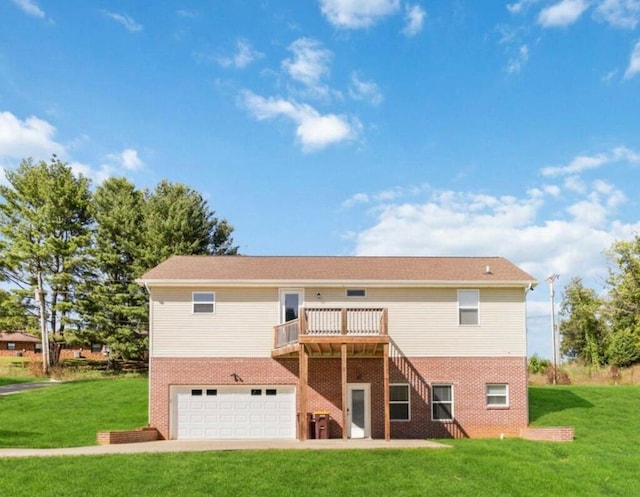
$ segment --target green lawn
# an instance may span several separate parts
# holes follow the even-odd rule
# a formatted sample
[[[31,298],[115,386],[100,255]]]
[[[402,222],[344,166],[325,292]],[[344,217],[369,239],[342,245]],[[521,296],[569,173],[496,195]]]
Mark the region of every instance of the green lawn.
[[[0,447],[37,447],[42,448],[96,445],[96,433],[101,430],[122,429],[129,429],[147,425],[147,379],[143,377],[123,377],[112,379],[82,380],[50,386],[28,392],[0,397]]]
[[[236,496],[362,496],[548,496],[631,496],[639,494],[638,471],[640,464],[640,387],[531,387],[531,418],[534,425],[574,425],[577,439],[571,443],[531,442],[516,439],[498,440],[450,440],[453,450],[410,449],[406,450],[342,451],[253,451],[116,456],[37,458],[0,460],[0,495],[25,496],[180,496],[231,495]],[[130,392],[138,387],[126,380],[121,385]],[[98,387],[101,382],[93,382],[91,388]],[[81,415],[75,414],[73,424]]]

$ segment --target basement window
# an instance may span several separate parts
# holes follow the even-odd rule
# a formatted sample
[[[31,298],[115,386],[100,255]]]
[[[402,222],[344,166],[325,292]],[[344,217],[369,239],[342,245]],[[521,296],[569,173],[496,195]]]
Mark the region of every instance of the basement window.
[[[486,384],[486,403],[487,407],[508,407],[509,403],[508,396],[508,384]]]
[[[366,297],[366,290],[364,289],[347,289],[346,292],[346,296],[349,297]]]
[[[437,421],[449,421],[453,420],[453,386],[449,384],[442,384],[438,385],[432,385],[432,420]]]
[[[192,305],[193,313],[215,313],[215,292],[193,292],[192,297]]]
[[[389,387],[389,401],[390,421],[410,421],[410,401],[409,384],[391,384]]]

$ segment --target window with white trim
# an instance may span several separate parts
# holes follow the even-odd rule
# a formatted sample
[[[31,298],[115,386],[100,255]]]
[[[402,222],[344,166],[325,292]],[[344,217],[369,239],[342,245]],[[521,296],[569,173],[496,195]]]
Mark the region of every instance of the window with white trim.
[[[486,384],[486,403],[487,407],[508,407],[509,403],[508,392],[508,384]]]
[[[390,421],[410,421],[410,392],[408,384],[389,384],[389,403]]]
[[[432,420],[437,421],[449,421],[453,420],[453,386],[449,384],[440,384],[436,385],[432,385]]]
[[[458,309],[459,325],[479,325],[479,290],[458,290]]]
[[[215,313],[215,292],[192,292],[192,307],[193,313]]]
[[[13,342],[8,342],[7,345],[7,350],[16,350],[16,344]]]

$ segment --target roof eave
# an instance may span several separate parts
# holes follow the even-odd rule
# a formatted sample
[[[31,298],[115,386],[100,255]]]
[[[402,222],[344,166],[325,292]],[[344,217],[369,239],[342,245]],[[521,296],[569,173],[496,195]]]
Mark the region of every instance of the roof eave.
[[[232,280],[200,279],[137,279],[136,282],[149,288],[156,287],[275,287],[356,287],[361,286],[369,288],[410,287],[514,287],[533,288],[537,285],[537,281],[532,279],[520,280],[489,280],[485,279],[471,280],[335,280],[313,280],[309,279],[291,280],[276,279]]]

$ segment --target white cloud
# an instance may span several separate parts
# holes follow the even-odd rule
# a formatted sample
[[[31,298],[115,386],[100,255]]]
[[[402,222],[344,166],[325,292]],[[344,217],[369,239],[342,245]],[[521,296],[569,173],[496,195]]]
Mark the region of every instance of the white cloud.
[[[383,100],[383,96],[379,89],[378,85],[372,81],[361,80],[356,72],[351,73],[351,85],[349,91],[351,97],[356,100],[364,100],[378,106]]]
[[[635,45],[633,50],[631,54],[629,64],[625,72],[625,78],[629,79],[633,77],[640,72],[640,40]]]
[[[198,17],[197,13],[193,11],[185,9],[180,9],[176,11],[176,15],[179,17],[186,18],[194,18]]]
[[[560,166],[546,167],[541,170],[542,175],[549,177],[559,176],[576,175],[588,170],[597,169],[607,164],[624,161],[634,164],[640,163],[640,154],[625,147],[621,146],[613,149],[611,151],[590,156],[581,155],[574,158],[568,165]]]
[[[48,159],[53,154],[64,155],[65,148],[53,139],[57,129],[48,122],[33,116],[21,120],[9,112],[0,112],[0,157],[5,157],[17,159],[32,157],[36,160]]]
[[[289,75],[293,79],[303,84],[317,96],[327,96],[329,91],[327,86],[322,83],[322,80],[330,74],[329,66],[333,57],[333,53],[329,50],[322,47],[322,45],[319,41],[308,38],[300,38],[292,43],[288,48],[292,53],[294,57],[285,59],[282,63],[282,67]]]
[[[361,124],[357,119],[335,114],[321,114],[314,108],[306,104],[274,97],[266,98],[244,90],[241,95],[242,104],[259,120],[273,119],[280,117],[285,117],[293,121],[296,125],[296,137],[304,151],[311,151],[318,150],[330,145],[355,139],[360,132]]]
[[[370,27],[384,17],[396,13],[400,7],[400,0],[320,0],[321,11],[330,23],[339,28],[356,29]]]
[[[514,74],[519,73],[528,60],[529,56],[529,47],[525,44],[521,45],[517,53],[517,55],[511,58],[507,67],[507,72],[510,74]]]
[[[538,23],[545,27],[562,27],[570,25],[576,22],[589,6],[589,2],[585,0],[563,0],[553,5],[543,9],[538,16]]]
[[[346,200],[342,202],[341,206],[344,208],[350,208],[356,205],[361,204],[365,204],[369,202],[370,198],[368,194],[364,193],[356,193]]]
[[[512,4],[507,4],[506,9],[512,14],[519,14],[525,11],[532,5],[539,2],[539,0],[520,0]]]
[[[144,163],[139,157],[137,151],[133,149],[127,148],[120,152],[107,155],[107,159],[121,168],[128,171],[133,171],[138,170],[144,167]]]
[[[594,14],[595,19],[601,21],[605,22],[615,27],[627,29],[634,29],[640,20],[640,0],[603,0],[596,8]]]
[[[20,8],[24,12],[29,15],[40,18],[45,18],[45,13],[34,1],[30,0],[12,0],[14,4]]]
[[[130,32],[134,33],[139,32],[143,30],[143,26],[135,21],[135,20],[126,14],[116,13],[105,11],[102,13],[107,17],[117,22],[123,26]]]
[[[256,60],[264,57],[264,54],[252,48],[251,44],[246,40],[241,38],[236,41],[236,51],[231,57],[218,57],[217,59],[218,63],[224,67],[234,67],[240,69],[244,68]]]
[[[531,189],[519,196],[502,196],[420,187],[420,201],[409,199],[415,190],[397,187],[387,190],[387,194],[360,192],[343,202],[342,207],[351,208],[366,204],[367,211],[375,217],[371,227],[351,235],[357,255],[500,255],[508,258],[539,278],[553,271],[569,276],[578,275],[599,284],[606,275],[606,261],[602,254],[615,240],[628,239],[640,230],[640,223],[632,213],[627,222],[621,219],[622,210],[629,202],[624,190],[608,181],[597,179],[587,182],[574,175],[566,177],[563,185],[544,185]],[[625,157],[638,160],[638,156],[624,146],[600,155]],[[628,159],[627,163],[630,167],[637,162]]]
[[[405,8],[406,12],[405,16],[405,20],[406,24],[402,31],[403,34],[410,37],[417,35],[422,29],[424,21],[426,14],[425,10],[418,5],[411,5],[413,6],[406,5]]]

